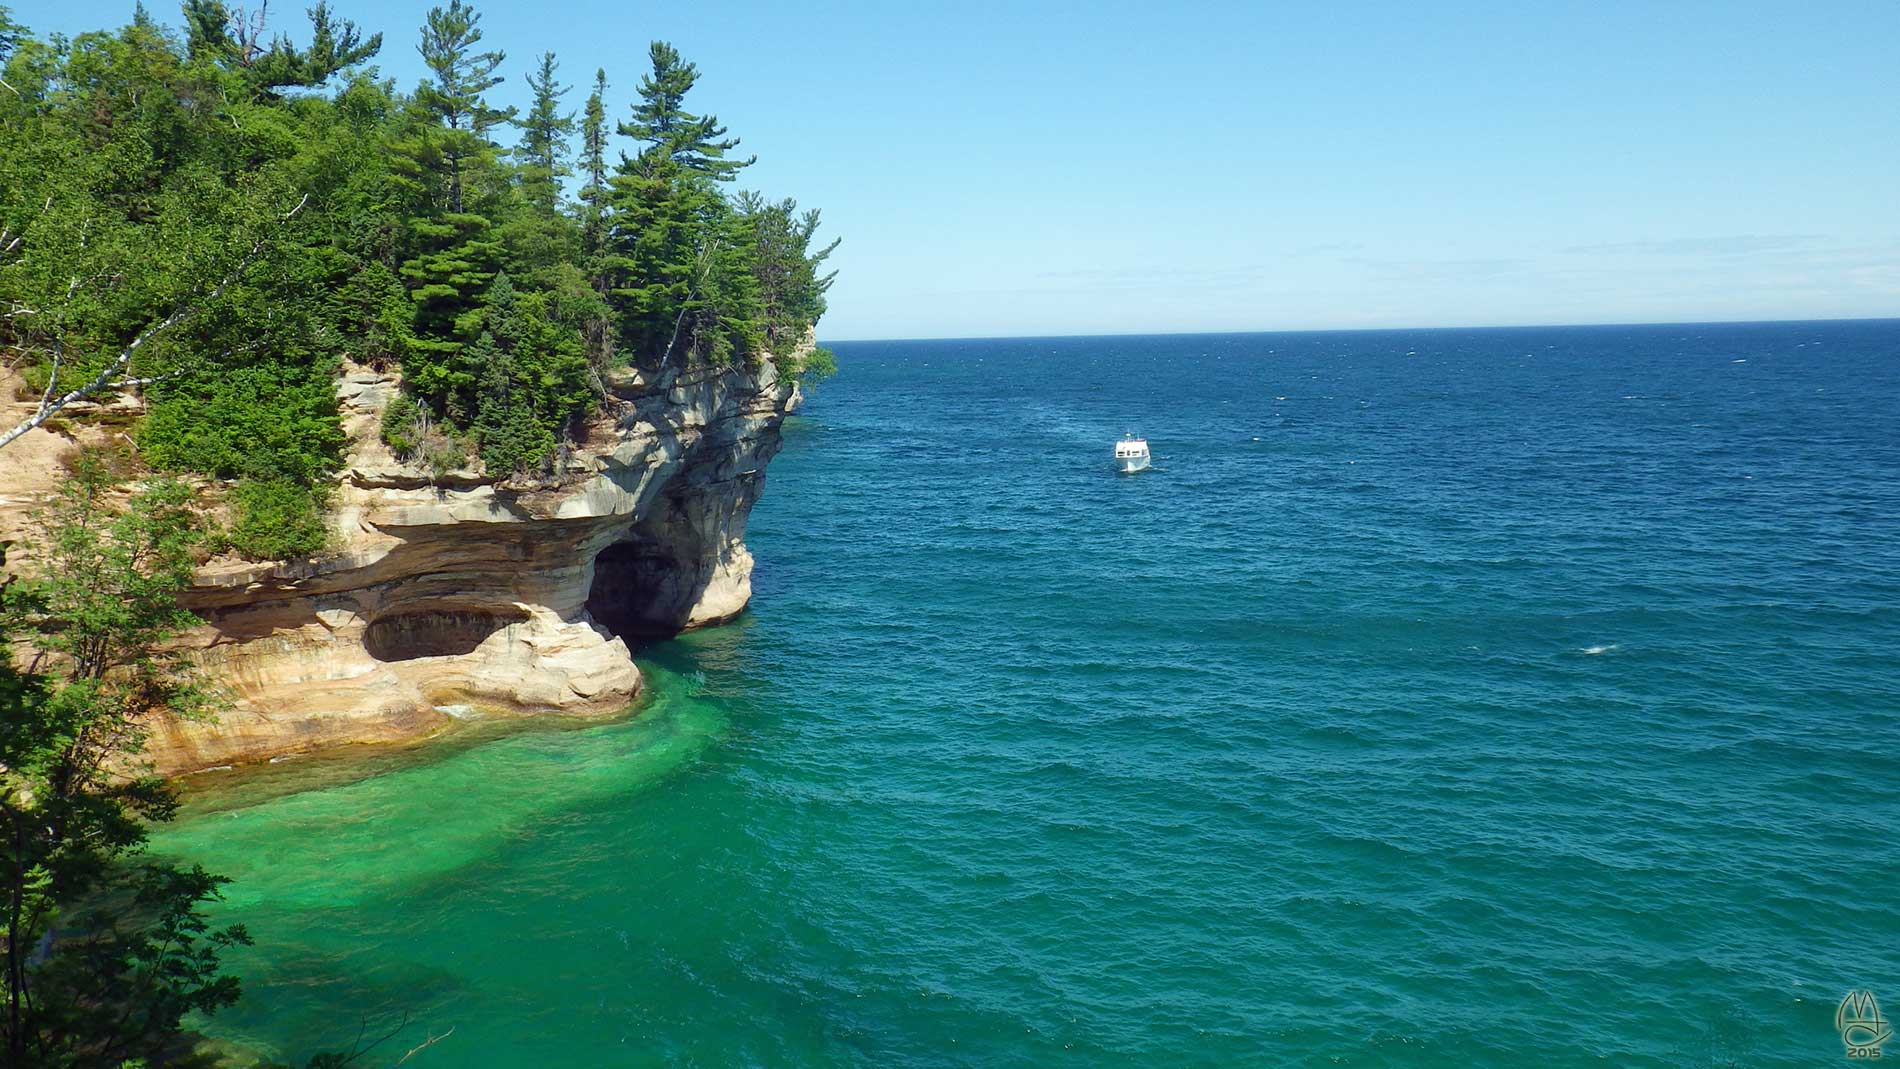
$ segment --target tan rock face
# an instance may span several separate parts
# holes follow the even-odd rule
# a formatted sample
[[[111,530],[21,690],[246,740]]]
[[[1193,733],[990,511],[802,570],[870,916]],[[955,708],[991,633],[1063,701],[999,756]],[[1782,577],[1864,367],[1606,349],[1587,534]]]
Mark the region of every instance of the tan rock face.
[[[215,723],[164,723],[155,732],[149,752],[161,772],[176,773],[351,743],[403,740],[436,731],[460,705],[519,713],[603,714],[625,709],[642,685],[623,636],[660,635],[730,619],[749,600],[752,560],[743,543],[745,524],[798,393],[767,364],[759,371],[670,370],[646,380],[630,374],[610,383],[611,415],[597,421],[547,484],[517,488],[462,470],[435,480],[421,467],[400,463],[379,440],[380,415],[399,387],[394,376],[347,366],[338,391],[353,444],[336,492],[334,552],[318,560],[276,564],[216,560],[201,570],[186,601],[207,623],[188,639],[210,676],[228,688],[233,702]],[[49,469],[58,451],[29,435],[0,455],[0,533],[14,528],[53,481]]]

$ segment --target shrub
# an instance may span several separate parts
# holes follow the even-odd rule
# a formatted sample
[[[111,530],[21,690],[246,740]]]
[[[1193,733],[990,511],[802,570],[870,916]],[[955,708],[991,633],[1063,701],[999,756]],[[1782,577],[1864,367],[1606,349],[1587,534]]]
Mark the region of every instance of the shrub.
[[[280,560],[311,556],[322,551],[328,538],[324,518],[329,488],[308,486],[288,479],[265,479],[245,478],[238,483],[231,496],[233,520],[223,539],[223,545],[249,560]]]
[[[381,439],[399,459],[407,459],[414,455],[426,433],[425,414],[421,406],[408,394],[400,394],[385,407],[380,426]]]
[[[270,364],[222,370],[219,374],[194,376],[155,391],[150,412],[137,435],[145,457],[152,465],[167,471],[193,471],[225,478],[247,476],[311,482],[322,479],[338,465],[346,438],[339,423],[330,361],[307,365]]]
[[[437,422],[423,404],[408,394],[400,394],[385,407],[381,425],[381,437],[400,461],[407,463],[419,461],[427,466],[436,479],[466,464],[469,452],[468,442],[445,425]]]
[[[469,455],[469,444],[465,438],[453,434],[434,431],[422,441],[420,448],[421,459],[429,468],[433,476],[438,479],[467,464]]]
[[[503,479],[540,466],[556,447],[555,435],[549,429],[537,423],[531,412],[522,407],[513,409],[481,428],[481,455],[486,474]]]

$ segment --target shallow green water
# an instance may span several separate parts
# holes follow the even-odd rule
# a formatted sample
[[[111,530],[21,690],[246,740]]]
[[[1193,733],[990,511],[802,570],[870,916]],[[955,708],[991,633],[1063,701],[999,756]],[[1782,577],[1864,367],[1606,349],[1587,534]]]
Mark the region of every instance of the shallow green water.
[[[642,652],[657,697],[639,718],[396,755],[371,779],[324,766],[282,771],[327,786],[297,795],[228,793],[160,842],[236,878],[227,909],[259,938],[233,961],[251,994],[213,1030],[285,1057],[349,1042],[364,1016],[412,1020],[394,1048],[455,1028],[409,1066],[804,1065],[1812,1066],[1845,1063],[1833,1013],[1845,991],[1868,988],[1900,1007],[1900,891],[1891,844],[1900,805],[1900,324],[1878,323],[840,345],[845,371],[793,425],[753,524],[757,600],[742,622]],[[1108,442],[1131,428],[1155,442],[1155,468],[1129,479],[1108,471]]]

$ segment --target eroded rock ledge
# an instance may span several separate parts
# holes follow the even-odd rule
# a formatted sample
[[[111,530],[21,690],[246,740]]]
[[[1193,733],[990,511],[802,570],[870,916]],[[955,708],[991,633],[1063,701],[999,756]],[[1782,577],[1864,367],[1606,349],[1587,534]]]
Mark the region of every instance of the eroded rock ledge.
[[[335,552],[313,561],[272,564],[214,561],[202,568],[186,600],[206,622],[188,641],[213,678],[228,686],[234,702],[215,723],[166,723],[154,733],[149,756],[167,774],[312,751],[345,743],[407,740],[439,730],[457,705],[530,713],[604,714],[624,709],[642,685],[625,640],[720,622],[741,612],[749,598],[752,560],[743,543],[745,524],[798,393],[768,362],[759,370],[670,370],[648,379],[629,374],[609,384],[610,410],[563,459],[555,478],[529,488],[499,483],[465,470],[437,478],[392,456],[378,436],[382,410],[399,388],[395,376],[347,365],[338,392],[353,445],[334,500]],[[14,525],[51,482],[44,468],[60,450],[52,434],[34,432],[48,441],[16,443],[6,459],[24,465],[0,475],[0,513]]]

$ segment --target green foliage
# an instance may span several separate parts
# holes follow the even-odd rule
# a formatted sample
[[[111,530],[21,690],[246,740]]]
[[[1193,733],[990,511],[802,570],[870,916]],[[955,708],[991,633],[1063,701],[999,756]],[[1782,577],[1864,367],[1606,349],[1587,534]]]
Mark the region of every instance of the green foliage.
[[[607,204],[607,179],[606,158],[607,136],[604,97],[609,84],[604,69],[597,69],[594,87],[586,103],[582,121],[582,164],[585,183],[579,192],[586,249],[591,254],[598,252],[602,226]]]
[[[790,370],[794,378],[807,387],[814,387],[837,372],[837,364],[835,354],[827,348],[814,346],[800,357]]]
[[[535,470],[581,429],[613,365],[755,365],[770,352],[791,363],[824,309],[826,248],[813,247],[818,214],[753,194],[729,195],[726,184],[751,162],[715,116],[688,109],[700,72],[664,41],[652,44],[634,108],[617,127],[606,121],[606,72],[598,71],[579,126],[579,154],[554,55],[542,54],[526,79],[534,97],[511,153],[493,140],[514,114],[489,102],[506,57],[484,46],[480,15],[463,0],[430,10],[419,41],[429,78],[408,94],[362,70],[382,41],[316,5],[304,46],[268,34],[260,6],[242,12],[224,0],[188,0],[181,37],[141,13],[123,30],[43,41],[0,19],[0,357],[35,390],[57,396],[84,384],[93,400],[136,388],[149,404],[135,434],[143,460],[161,470],[251,481],[244,500],[287,482],[309,490],[331,477],[345,449],[333,379],[343,359],[402,369],[413,413],[397,411],[388,432],[396,452],[446,473],[477,452],[498,475]],[[247,547],[314,545],[305,536],[243,539]],[[632,139],[617,168],[608,162],[614,134]],[[561,180],[573,172],[581,187],[570,200]]]
[[[364,62],[380,51],[382,37],[378,33],[365,39],[352,22],[336,19],[324,0],[309,10],[312,45],[299,51],[282,35],[267,44],[263,41],[263,10],[234,12],[220,0],[185,0],[183,11],[187,24],[188,54],[193,58],[215,62],[236,74],[253,89],[267,93],[284,88],[308,88],[322,85],[335,73]]]
[[[328,486],[315,486],[283,478],[246,478],[237,483],[231,498],[233,518],[223,538],[223,546],[250,560],[281,560],[314,556],[323,550],[328,536],[323,514],[327,504]]]
[[[438,479],[467,462],[468,448],[464,442],[438,425],[427,408],[405,392],[396,397],[385,407],[380,428],[381,437],[398,459],[405,461],[422,461]]]
[[[556,76],[558,64],[552,51],[542,55],[538,68],[526,77],[533,96],[533,101],[527,116],[521,123],[522,141],[518,153],[521,164],[521,185],[529,204],[551,215],[558,213],[560,196],[559,179],[570,174],[568,140],[575,127],[572,113],[561,114],[560,99],[572,88],[558,84]]]
[[[183,379],[154,389],[150,413],[137,435],[147,461],[162,469],[205,473],[224,478],[246,476],[289,479],[307,484],[326,477],[336,468],[345,439],[336,415],[331,367],[327,361],[288,367],[272,362],[230,369],[216,378]]]
[[[612,182],[605,265],[612,280],[610,294],[618,306],[620,337],[637,362],[663,367],[677,358],[723,365],[740,356],[754,361],[765,351],[766,323],[753,261],[752,228],[717,186],[754,161],[726,157],[739,144],[713,116],[686,112],[683,101],[698,79],[697,69],[663,41],[650,47],[651,73],[642,79],[632,119],[617,129],[643,145],[638,155],[625,160]]]
[[[408,342],[404,368],[412,388],[457,418],[466,415],[479,368],[459,355],[478,330],[485,313],[480,297],[500,270],[501,247],[488,217],[462,212],[446,212],[433,219],[414,219],[409,226],[417,243],[417,254],[402,265],[401,272],[410,284],[409,295],[414,305],[414,332]]]
[[[409,395],[401,394],[388,403],[384,410],[380,425],[381,440],[400,458],[405,458],[413,454],[420,443],[419,423],[425,414],[423,408]]]
[[[825,294],[834,282],[835,272],[820,274],[820,267],[839,244],[836,240],[816,251],[810,247],[821,218],[815,209],[799,214],[795,200],[769,201],[755,193],[745,192],[735,202],[745,222],[751,244],[751,267],[757,279],[766,343],[775,353],[789,354],[804,341],[826,309]]]
[[[13,21],[10,16],[10,9],[0,4],[0,65],[4,65],[14,52],[25,35],[23,28]]]
[[[338,331],[354,343],[357,359],[379,366],[404,361],[413,350],[416,308],[397,275],[382,262],[372,260],[350,276],[336,291],[335,309]]]
[[[209,699],[169,641],[197,621],[179,606],[201,535],[185,485],[161,480],[124,499],[99,463],[84,460],[28,535],[26,576],[0,585],[0,778],[0,895],[9,905],[0,915],[0,992],[6,1000],[0,1023],[7,1064],[66,1067],[170,1063],[187,1013],[209,1014],[237,1000],[238,981],[220,973],[220,951],[249,940],[241,927],[214,928],[201,912],[225,881],[198,868],[169,865],[145,854],[146,825],[171,818],[177,805],[166,783],[141,773],[137,759],[155,717],[199,715]],[[29,672],[5,654],[8,636],[20,636],[38,653]]]
[[[487,329],[469,350],[470,362],[481,367],[473,427],[487,472],[503,477],[538,467],[556,447],[557,433],[569,420],[580,416],[595,398],[591,375],[578,334],[552,317],[548,295],[518,292],[506,276],[500,277],[488,296]]]
[[[683,61],[676,49],[666,42],[654,41],[649,48],[651,72],[643,77],[638,89],[641,102],[633,106],[633,120],[619,125],[618,132],[645,144],[641,155],[663,157],[678,168],[721,181],[733,180],[738,171],[756,161],[756,157],[744,160],[728,159],[726,154],[741,143],[738,138],[725,138],[727,131],[713,115],[696,115],[684,110],[685,97],[698,81],[697,65]]]
[[[448,7],[434,7],[428,12],[419,49],[432,77],[417,88],[415,99],[420,106],[443,123],[442,152],[449,169],[450,210],[457,213],[464,211],[463,170],[471,161],[482,161],[492,148],[487,139],[488,130],[513,118],[515,109],[496,109],[488,105],[483,94],[505,79],[494,73],[506,57],[502,51],[473,51],[483,38],[479,14],[461,0],[452,0]]]

